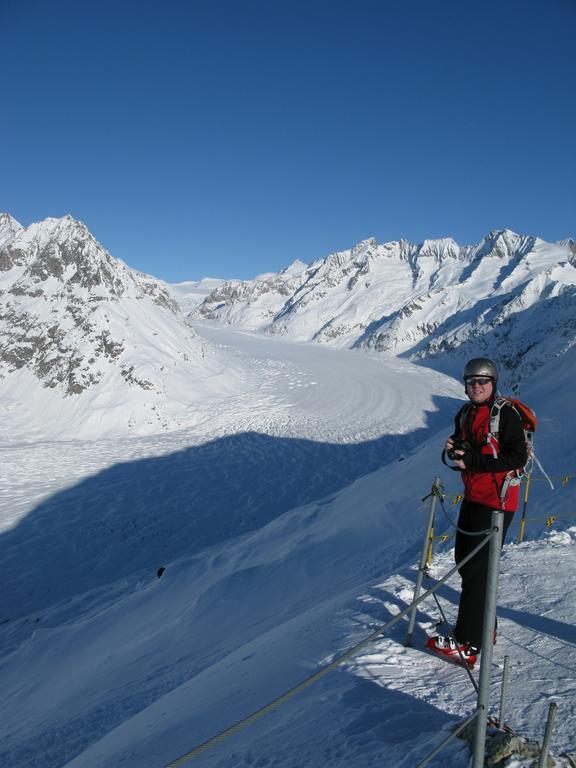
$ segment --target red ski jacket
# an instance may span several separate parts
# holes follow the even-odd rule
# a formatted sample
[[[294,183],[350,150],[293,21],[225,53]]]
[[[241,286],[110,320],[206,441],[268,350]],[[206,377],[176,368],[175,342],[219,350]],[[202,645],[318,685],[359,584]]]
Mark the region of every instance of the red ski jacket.
[[[504,405],[500,413],[499,433],[496,440],[488,442],[491,402],[480,405],[468,404],[459,411],[455,419],[456,429],[453,438],[467,441],[472,447],[462,456],[466,469],[461,472],[464,485],[464,498],[498,510],[514,511],[518,508],[519,484],[509,485],[505,478],[514,470],[521,470],[529,460],[524,432],[519,414],[511,405]],[[462,414],[467,409],[462,425]]]

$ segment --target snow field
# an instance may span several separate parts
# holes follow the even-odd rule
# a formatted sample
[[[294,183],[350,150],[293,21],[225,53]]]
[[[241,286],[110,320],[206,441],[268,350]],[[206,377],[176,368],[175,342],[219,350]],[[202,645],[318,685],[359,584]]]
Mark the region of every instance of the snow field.
[[[441,467],[437,457],[462,393],[460,384],[421,366],[216,330],[202,331],[213,345],[220,344],[247,382],[259,381],[251,396],[243,394],[219,401],[195,427],[162,436],[3,446],[1,555],[5,565],[0,634],[0,678],[2,682],[0,763],[7,768],[160,767],[267,703],[361,640],[409,601],[427,511],[421,501],[438,473],[450,494],[458,491],[460,482]],[[464,671],[402,645],[406,628],[402,622],[371,648],[276,711],[195,761],[200,766],[304,768],[366,766],[414,767],[442,738],[440,731],[471,711],[475,697]],[[552,740],[555,753],[574,747],[574,549],[576,529],[566,529],[504,550],[498,655],[508,652],[513,662],[510,723],[527,736],[539,737],[548,702],[558,700],[562,721]],[[542,383],[535,409],[547,419],[538,453],[552,473],[567,473],[576,459],[573,442],[565,436],[565,410],[548,407],[551,384]],[[574,488],[569,485],[556,497],[541,486],[532,502],[543,516],[561,502],[574,507]],[[431,765],[465,768],[466,751],[457,741]],[[433,604],[420,611],[416,640],[423,641],[437,615]],[[457,604],[457,579],[442,589],[441,599],[452,616]],[[452,555],[439,546],[435,568],[444,573]],[[26,499],[27,483],[41,503]],[[163,578],[155,578],[158,566],[167,566]]]

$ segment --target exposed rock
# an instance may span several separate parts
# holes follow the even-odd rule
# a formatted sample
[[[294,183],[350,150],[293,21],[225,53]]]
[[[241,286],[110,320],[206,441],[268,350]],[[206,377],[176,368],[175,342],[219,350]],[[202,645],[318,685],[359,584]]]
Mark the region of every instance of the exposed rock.
[[[538,742],[524,738],[517,734],[499,730],[493,727],[488,727],[486,736],[485,749],[485,767],[490,768],[505,768],[510,758],[529,759],[535,760],[533,767],[537,768],[540,759],[542,748]],[[472,749],[475,738],[476,724],[472,721],[459,735],[460,739],[467,741]],[[548,754],[546,768],[554,768],[558,763]],[[561,765],[565,765],[563,759]]]
[[[68,216],[61,219],[48,219],[25,228],[4,213],[0,217],[0,270],[6,273],[4,289],[0,295],[0,375],[2,379],[17,371],[28,368],[48,389],[59,389],[64,396],[76,396],[99,383],[118,362],[118,381],[149,391],[155,387],[148,377],[134,375],[135,366],[125,359],[131,351],[135,336],[130,327],[131,315],[138,313],[148,324],[157,312],[179,316],[177,324],[186,342],[181,350],[174,349],[176,364],[191,363],[194,333],[189,327],[166,286],[149,276],[132,270],[111,256],[94,238],[83,224]],[[173,339],[167,339],[166,347],[173,348]],[[135,329],[139,338],[143,331]]]

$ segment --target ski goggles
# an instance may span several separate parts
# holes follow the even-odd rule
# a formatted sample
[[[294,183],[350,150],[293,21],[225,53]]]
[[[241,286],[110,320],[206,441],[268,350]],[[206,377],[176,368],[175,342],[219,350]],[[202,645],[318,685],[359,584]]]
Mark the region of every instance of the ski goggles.
[[[476,385],[485,386],[489,383],[493,381],[493,379],[489,377],[470,377],[465,380],[466,386],[472,386]]]

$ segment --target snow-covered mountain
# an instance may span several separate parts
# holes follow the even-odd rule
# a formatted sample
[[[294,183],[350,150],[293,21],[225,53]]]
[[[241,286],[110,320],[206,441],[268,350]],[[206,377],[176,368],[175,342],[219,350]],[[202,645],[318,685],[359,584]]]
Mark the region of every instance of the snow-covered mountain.
[[[200,305],[205,299],[209,295],[219,287],[225,281],[222,279],[206,277],[198,281],[185,281],[178,283],[170,284],[169,289],[172,295],[176,300],[181,310],[186,313],[190,313]]]
[[[569,239],[556,244],[504,230],[491,232],[476,246],[460,246],[453,239],[428,240],[416,246],[404,240],[380,244],[371,238],[348,250],[336,253],[309,266],[297,263],[287,270],[250,281],[224,282],[194,311],[192,315],[305,341],[315,341],[339,346],[354,347],[392,355],[405,354],[412,359],[435,358],[439,366],[451,371],[460,357],[483,352],[493,354],[508,373],[509,385],[514,385],[523,377],[576,343],[576,318],[573,307],[576,290],[576,258],[574,241]]]
[[[0,214],[0,391],[3,435],[21,439],[56,436],[95,437],[113,433],[149,433],[189,425],[207,418],[206,410],[198,405],[251,389],[250,372],[236,370],[226,351],[200,341],[190,324],[195,318],[276,335],[295,341],[311,341],[394,357],[400,355],[428,362],[447,373],[456,373],[464,355],[484,353],[495,356],[504,372],[507,386],[514,388],[524,377],[572,347],[576,339],[576,320],[573,309],[576,289],[576,245],[571,238],[555,244],[505,231],[492,232],[479,245],[462,247],[449,238],[413,245],[404,240],[378,245],[373,238],[307,266],[299,260],[278,273],[263,274],[251,281],[209,279],[170,286],[129,268],[106,251],[82,224],[69,216],[34,223],[25,228],[8,214]]]
[[[530,493],[525,542],[519,545],[517,522],[504,549],[490,711],[496,715],[503,657],[511,657],[509,725],[527,739],[540,738],[550,701],[560,708],[552,744],[559,768],[574,766],[574,669],[576,448],[572,386],[576,364],[572,319],[574,241],[554,245],[499,232],[471,252],[450,241],[379,246],[372,240],[309,267],[298,263],[278,275],[262,275],[254,282],[216,285],[205,305],[217,322],[199,324],[195,334],[163,284],[112,259],[79,223],[68,217],[23,227],[6,215],[0,221],[0,326],[3,336],[0,390],[0,560],[4,566],[0,605],[0,764],[6,768],[158,768],[242,720],[248,725],[196,758],[203,768],[371,768],[413,768],[477,705],[462,669],[421,653],[426,636],[433,631],[439,608],[429,599],[418,612],[414,648],[404,648],[405,623],[365,645],[365,639],[411,600],[432,478],[441,476],[449,509],[436,520],[433,574],[440,577],[453,563],[451,518],[461,485],[458,476],[442,467],[438,456],[463,395],[459,381],[400,356],[434,355],[445,369],[468,344],[504,350],[524,337],[534,343],[519,363],[539,364],[548,354],[535,323],[547,328],[553,357],[531,381],[529,404],[539,413],[538,454],[557,484],[553,493],[537,474]],[[361,642],[361,651],[257,723],[249,716]],[[309,323],[338,317],[355,328],[316,338],[356,350],[287,342],[273,333],[311,340]],[[431,768],[468,766],[468,747],[455,740],[429,763]],[[457,615],[459,580],[456,574],[438,594],[450,621]],[[209,287],[204,283],[179,285],[172,291],[188,309]],[[529,768],[535,760],[515,747],[502,767]],[[218,320],[273,331],[267,336],[218,327]]]
[[[66,424],[77,437],[132,428],[138,433],[178,427],[195,397],[217,386],[213,375],[224,365],[216,352],[197,337],[164,284],[154,278],[131,269],[110,255],[94,238],[83,224],[69,216],[59,219],[50,218],[24,228],[8,214],[0,214],[0,390],[5,434],[30,433],[41,418],[46,429],[60,433]]]
[[[252,281],[230,280],[224,281],[204,299],[202,303],[192,312],[192,317],[200,317],[210,320],[218,320],[247,329],[254,330],[268,327],[290,298],[308,279],[314,271],[314,267],[309,267],[301,261],[297,260],[278,273],[266,273],[257,277]]]
[[[440,449],[459,401],[456,381],[411,362],[307,345],[280,343],[274,338],[203,327],[254,367],[262,386],[250,399],[250,411],[267,413],[279,435],[237,431],[234,412],[228,412],[228,435],[198,442],[195,428],[157,437],[0,446],[0,559],[4,569],[0,596],[0,764],[5,768],[160,768],[261,708],[361,642],[411,601],[429,501],[421,502],[438,473],[447,493],[448,516],[456,517],[452,502],[461,480],[439,462]],[[418,612],[413,648],[405,648],[405,621],[274,711],[181,765],[205,768],[374,768],[414,768],[475,708],[476,694],[462,669],[422,653],[425,637],[433,631],[439,612],[431,597]],[[510,530],[502,561],[498,641],[495,647],[490,714],[497,716],[504,655],[512,661],[506,722],[523,737],[541,740],[549,702],[559,705],[552,746],[557,768],[574,766],[562,753],[574,753],[576,724],[574,705],[576,536],[573,517],[576,476],[552,492],[544,481],[532,483],[525,543],[518,545],[519,520]],[[572,394],[576,349],[554,362],[534,386],[530,403],[539,413],[538,453],[553,477],[573,475],[576,464]],[[467,768],[468,746],[457,739],[431,761],[430,768]],[[444,575],[453,563],[452,538],[434,543],[434,576]],[[457,615],[459,579],[456,574],[438,596],[450,621]],[[297,440],[288,436],[287,402],[301,426]],[[530,768],[535,759],[513,756],[499,766]],[[454,532],[439,509],[434,532],[450,536]],[[371,439],[365,435],[371,415],[381,437]],[[549,516],[558,516],[553,530],[545,528]]]

